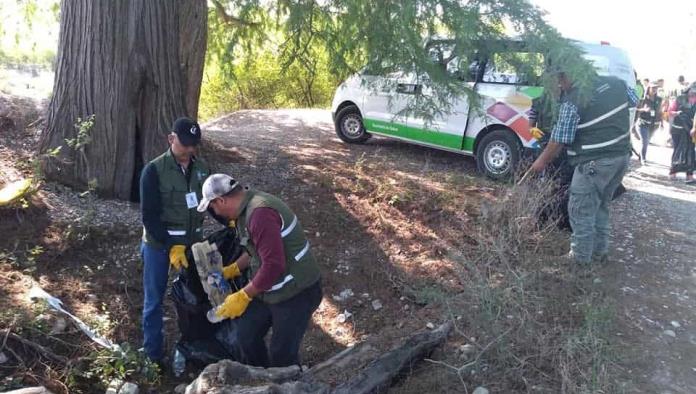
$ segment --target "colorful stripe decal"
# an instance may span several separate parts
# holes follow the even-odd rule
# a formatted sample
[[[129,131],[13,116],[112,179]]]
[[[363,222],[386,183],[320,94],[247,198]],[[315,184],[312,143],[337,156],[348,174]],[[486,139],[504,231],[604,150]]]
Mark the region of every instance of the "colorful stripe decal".
[[[398,137],[414,141],[456,150],[473,151],[474,138],[464,137],[462,143],[462,136],[447,133],[439,131],[411,127],[401,124],[366,118],[363,121],[366,130],[381,134]]]

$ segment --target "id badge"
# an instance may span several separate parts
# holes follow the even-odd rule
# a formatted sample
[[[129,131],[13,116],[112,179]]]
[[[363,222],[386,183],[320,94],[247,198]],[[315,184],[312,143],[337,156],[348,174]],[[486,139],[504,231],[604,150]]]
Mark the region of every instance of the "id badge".
[[[186,194],[186,200],[187,206],[189,209],[198,207],[198,202],[197,197],[195,192],[191,192]]]
[[[650,116],[653,117],[655,116],[655,110],[651,110],[650,112]]]

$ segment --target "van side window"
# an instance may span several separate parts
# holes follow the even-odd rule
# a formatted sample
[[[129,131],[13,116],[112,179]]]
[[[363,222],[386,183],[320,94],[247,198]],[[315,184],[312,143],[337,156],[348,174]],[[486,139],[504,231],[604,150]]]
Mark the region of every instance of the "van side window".
[[[483,62],[480,61],[477,56],[471,56],[467,57],[456,57],[447,63],[447,73],[451,76],[465,82],[474,82],[478,81],[482,71]]]
[[[485,83],[493,83],[536,86],[543,71],[543,55],[538,53],[518,52],[503,52],[501,53],[494,53],[489,55],[484,70],[482,80]]]

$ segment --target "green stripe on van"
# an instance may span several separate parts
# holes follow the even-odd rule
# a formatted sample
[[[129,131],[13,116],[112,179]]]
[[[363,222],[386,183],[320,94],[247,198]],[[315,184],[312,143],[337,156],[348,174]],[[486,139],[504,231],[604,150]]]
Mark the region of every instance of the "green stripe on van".
[[[364,118],[363,121],[365,127],[368,131],[402,138],[418,142],[425,143],[451,149],[470,151],[473,150],[474,139],[469,137],[464,137],[464,142],[462,147],[462,137],[460,136],[432,130],[416,128],[396,123],[387,122],[373,119]]]

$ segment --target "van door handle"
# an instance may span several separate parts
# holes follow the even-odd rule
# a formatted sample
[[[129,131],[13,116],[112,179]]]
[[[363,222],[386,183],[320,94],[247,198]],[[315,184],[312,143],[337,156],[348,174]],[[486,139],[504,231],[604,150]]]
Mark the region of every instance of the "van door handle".
[[[417,94],[421,92],[422,85],[416,84],[402,83],[398,83],[396,88],[396,92],[398,93],[409,94]]]

